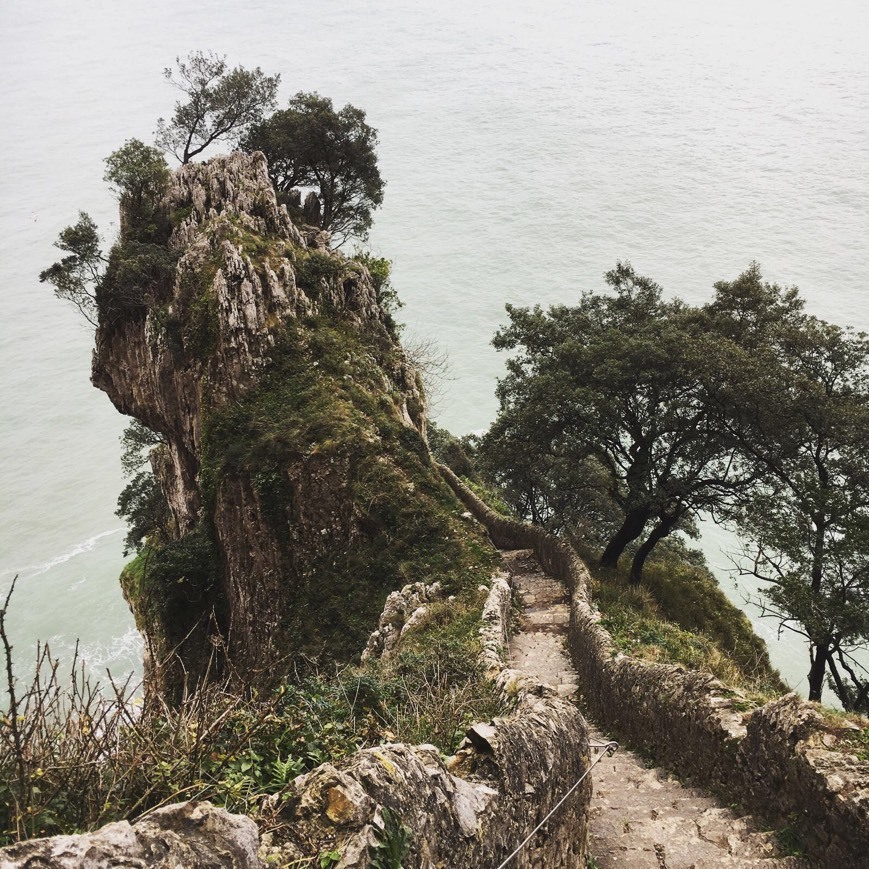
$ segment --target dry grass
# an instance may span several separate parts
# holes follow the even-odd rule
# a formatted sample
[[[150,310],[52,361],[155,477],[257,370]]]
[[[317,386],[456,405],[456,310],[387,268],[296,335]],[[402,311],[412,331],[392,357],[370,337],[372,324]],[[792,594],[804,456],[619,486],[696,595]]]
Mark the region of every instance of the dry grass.
[[[297,774],[366,746],[395,740],[436,744],[445,755],[452,750],[473,721],[490,718],[502,709],[495,690],[480,670],[478,633],[483,594],[475,589],[460,593],[454,601],[431,605],[427,617],[409,633],[399,654],[392,660],[359,668],[346,667],[328,676],[312,676],[263,696],[229,689],[236,681],[195,691],[178,707],[156,706],[143,712],[131,684],[98,686],[76,662],[69,674],[62,673],[47,647],[41,646],[34,678],[23,688],[16,682],[4,622],[9,600],[0,612],[0,638],[6,652],[7,711],[0,714],[0,846],[32,837],[89,830],[114,820],[135,818],[159,806],[179,800],[205,798],[233,810],[257,816],[265,795],[280,792]],[[257,820],[267,829],[272,821],[260,815]]]

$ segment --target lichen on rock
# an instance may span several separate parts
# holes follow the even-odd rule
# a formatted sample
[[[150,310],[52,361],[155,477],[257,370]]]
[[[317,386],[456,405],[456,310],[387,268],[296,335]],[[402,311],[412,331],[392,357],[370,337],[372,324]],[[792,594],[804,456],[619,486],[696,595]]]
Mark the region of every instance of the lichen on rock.
[[[0,850],[0,869],[26,869],[31,866],[46,869],[101,869],[105,867],[130,867],[162,869],[211,869],[218,866],[228,869],[261,869],[264,865],[258,856],[259,833],[254,820],[230,813],[207,802],[189,801],[159,808],[134,824],[124,821],[109,824],[92,833],[36,839]]]

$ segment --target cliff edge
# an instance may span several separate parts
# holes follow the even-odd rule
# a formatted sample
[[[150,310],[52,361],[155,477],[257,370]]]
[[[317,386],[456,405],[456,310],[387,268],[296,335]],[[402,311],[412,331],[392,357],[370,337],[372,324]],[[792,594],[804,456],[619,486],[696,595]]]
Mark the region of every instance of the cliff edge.
[[[159,235],[172,267],[145,280],[138,273],[135,303],[110,266],[101,301],[92,379],[121,412],[137,419],[160,439],[150,458],[168,519],[122,575],[123,589],[146,641],[147,687],[172,701],[207,677],[231,675],[256,686],[293,671],[302,656],[352,657],[363,646],[388,592],[410,581],[460,569],[467,560],[468,530],[458,527],[454,499],[432,466],[424,438],[424,400],[419,377],[407,359],[365,266],[327,248],[327,234],[296,227],[276,200],[263,154],[235,154],[179,168],[144,229],[121,207],[122,244],[138,234]]]

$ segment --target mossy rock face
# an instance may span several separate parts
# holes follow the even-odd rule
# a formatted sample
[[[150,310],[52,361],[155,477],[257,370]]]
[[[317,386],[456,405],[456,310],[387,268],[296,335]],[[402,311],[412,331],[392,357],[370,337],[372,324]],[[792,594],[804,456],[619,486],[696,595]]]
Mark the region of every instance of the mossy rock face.
[[[297,671],[302,660],[349,659],[359,654],[389,592],[413,580],[438,581],[458,591],[488,576],[494,561],[485,539],[461,517],[462,509],[432,465],[424,439],[424,397],[364,265],[308,243],[276,203],[261,157],[237,154],[177,170],[163,204],[174,233],[167,243],[177,261],[172,295],[154,299],[145,316],[100,331],[93,380],[123,410],[160,435],[166,446],[155,471],[168,505],[170,531],[153,535],[146,560],[127,571],[124,588],[155,658],[170,651],[169,662],[152,661],[148,673],[152,691],[173,699],[183,683],[230,674],[255,687]],[[201,545],[196,567],[188,558]]]
[[[257,586],[271,589],[249,618],[262,620],[269,630],[246,629],[253,637],[250,655],[262,666],[268,659],[285,655],[348,659],[358,654],[375,623],[387,593],[408,582],[438,580],[455,591],[487,578],[495,561],[480,533],[461,517],[462,510],[433,467],[419,431],[404,422],[400,398],[383,391],[384,372],[391,360],[356,330],[324,317],[288,328],[277,345],[271,365],[245,400],[207,415],[203,438],[202,484],[207,510],[213,510],[222,542],[235,533],[222,517],[242,513],[241,534],[270,540],[267,549],[227,547],[232,573],[258,577]]]

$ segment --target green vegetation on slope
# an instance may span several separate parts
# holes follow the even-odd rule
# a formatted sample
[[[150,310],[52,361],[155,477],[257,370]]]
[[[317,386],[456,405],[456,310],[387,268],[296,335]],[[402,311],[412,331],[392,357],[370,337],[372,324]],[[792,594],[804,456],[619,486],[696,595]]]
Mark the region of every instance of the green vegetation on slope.
[[[699,552],[689,550],[675,541],[662,545],[646,565],[643,585],[638,587],[630,583],[627,569],[600,568],[592,551],[574,541],[574,545],[590,567],[593,599],[602,614],[601,625],[609,631],[618,649],[642,660],[681,664],[689,669],[709,671],[729,686],[743,690],[752,696],[769,698],[785,691],[786,687],[770,663],[765,643],[754,631],[746,615],[728,600],[705,565]]]
[[[282,683],[269,692],[244,695],[212,685],[178,708],[164,707],[139,716],[130,690],[118,687],[106,696],[75,670],[73,690],[62,689],[47,653],[38,680],[17,696],[28,702],[13,709],[23,742],[17,748],[6,719],[0,718],[0,846],[31,837],[89,830],[114,820],[134,818],[159,805],[183,799],[207,799],[271,825],[263,814],[263,795],[283,793],[293,777],[326,762],[334,762],[360,748],[395,741],[436,744],[445,755],[453,751],[471,722],[489,719],[505,710],[480,664],[480,618],[485,592],[468,586],[452,600],[431,604],[425,617],[408,630],[395,657],[339,670],[332,675],[314,673],[294,683]]]
[[[394,345],[374,342],[348,324],[322,317],[287,327],[270,364],[251,393],[241,401],[209,413],[204,429],[201,480],[206,513],[211,508],[223,480],[236,476],[251,480],[273,535],[298,573],[286,591],[291,597],[291,634],[297,638],[296,652],[316,654],[327,648],[329,656],[345,660],[358,653],[377,618],[387,593],[408,582],[438,580],[451,593],[475,587],[490,576],[495,556],[481,531],[461,519],[459,505],[432,465],[420,434],[402,422],[397,397],[384,392],[383,371],[390,368]],[[301,493],[287,471],[291,468],[316,469],[313,475],[340,473],[342,488],[322,497],[340,497],[343,503],[323,506],[352,515],[361,532],[351,539],[341,539],[341,528],[319,552],[299,552],[294,516]]]

